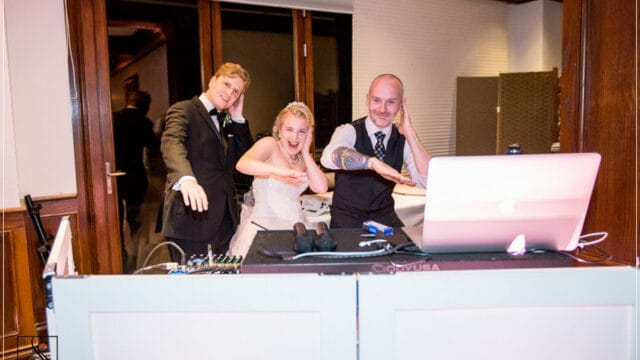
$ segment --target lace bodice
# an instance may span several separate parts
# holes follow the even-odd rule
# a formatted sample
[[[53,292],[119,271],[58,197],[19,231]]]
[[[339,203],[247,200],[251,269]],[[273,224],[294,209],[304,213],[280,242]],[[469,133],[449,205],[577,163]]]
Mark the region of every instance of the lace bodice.
[[[230,255],[246,255],[258,230],[263,229],[276,230],[291,229],[296,222],[305,222],[300,200],[300,195],[308,186],[308,179],[304,178],[301,184],[296,186],[273,178],[260,178],[256,177],[253,182],[252,189],[255,204],[252,208],[243,204],[243,210],[241,216],[241,222],[236,233],[232,239],[228,253]]]

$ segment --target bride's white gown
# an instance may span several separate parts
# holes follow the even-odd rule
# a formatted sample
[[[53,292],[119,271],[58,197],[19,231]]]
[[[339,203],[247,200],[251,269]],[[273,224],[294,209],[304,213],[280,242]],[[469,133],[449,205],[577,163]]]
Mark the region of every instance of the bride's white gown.
[[[304,178],[302,184],[295,186],[273,178],[259,178],[255,177],[252,186],[252,190],[255,201],[254,207],[242,205],[241,222],[231,241],[227,255],[239,255],[246,256],[249,249],[258,230],[265,230],[256,225],[252,224],[252,221],[269,230],[293,230],[293,225],[297,222],[305,222],[300,201],[300,196],[308,186],[308,179]]]

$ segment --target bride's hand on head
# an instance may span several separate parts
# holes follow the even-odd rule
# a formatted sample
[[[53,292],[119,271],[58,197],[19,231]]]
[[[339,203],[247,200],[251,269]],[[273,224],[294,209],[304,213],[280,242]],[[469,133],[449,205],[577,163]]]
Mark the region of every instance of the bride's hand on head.
[[[313,140],[313,129],[311,128],[309,128],[307,132],[303,146],[301,150],[302,153],[310,153],[311,144]]]

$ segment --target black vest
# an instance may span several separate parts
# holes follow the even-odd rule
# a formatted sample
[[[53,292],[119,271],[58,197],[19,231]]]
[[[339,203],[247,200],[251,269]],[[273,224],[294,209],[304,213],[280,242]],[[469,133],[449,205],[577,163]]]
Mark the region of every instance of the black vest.
[[[378,221],[382,219],[376,219],[376,213],[391,215],[397,220],[394,210],[394,201],[392,195],[395,182],[387,180],[371,170],[335,170],[335,188],[332,205],[338,212],[359,213],[363,221],[371,219]],[[384,162],[400,172],[403,165],[403,154],[405,142],[405,138],[398,132],[397,127],[393,124],[386,150]],[[373,146],[366,130],[364,117],[352,122],[356,132],[355,150],[367,156],[375,156]]]

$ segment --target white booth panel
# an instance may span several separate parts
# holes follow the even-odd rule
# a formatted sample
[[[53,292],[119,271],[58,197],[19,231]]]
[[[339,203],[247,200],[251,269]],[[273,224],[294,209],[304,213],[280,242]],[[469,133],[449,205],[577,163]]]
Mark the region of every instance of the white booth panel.
[[[479,358],[528,360],[553,359],[632,359],[630,352],[633,342],[629,331],[632,325],[633,306],[596,307],[536,307],[451,310],[401,311],[395,313],[394,333],[395,337],[393,359],[429,358],[434,359],[470,359]]]
[[[360,354],[362,359],[526,359],[636,359],[636,270],[628,267],[600,268],[587,268],[482,270],[410,273],[399,273],[395,275],[359,276],[359,306]]]
[[[92,315],[92,337],[95,359],[147,358],[152,359],[201,359],[214,358],[229,359],[296,358],[301,354],[308,354],[310,359],[321,359],[322,349],[321,319],[320,310],[300,312],[227,312],[101,313]]]
[[[58,340],[58,359],[256,359],[260,358],[279,359],[347,359],[356,357],[356,283],[353,277],[321,276],[313,274],[277,275],[141,275],[70,277],[53,279],[54,316]]]

